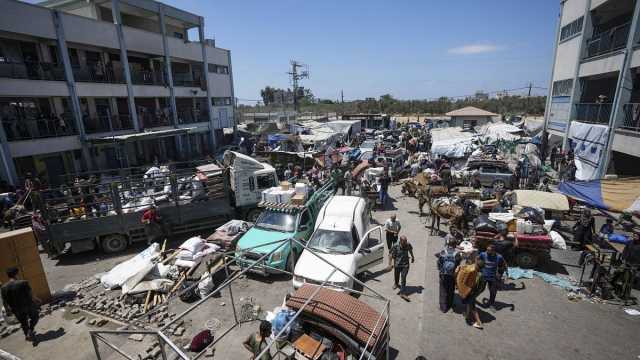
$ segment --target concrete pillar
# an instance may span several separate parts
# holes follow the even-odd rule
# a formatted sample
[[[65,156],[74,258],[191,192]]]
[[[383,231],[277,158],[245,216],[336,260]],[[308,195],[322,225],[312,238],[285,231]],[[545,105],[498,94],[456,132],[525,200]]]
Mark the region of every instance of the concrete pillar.
[[[128,104],[130,116],[135,130],[140,132],[140,126],[138,118],[137,109],[135,103],[133,87],[128,59],[128,55],[126,43],[123,35],[121,14],[120,11],[119,0],[112,0],[112,14],[118,38],[120,49],[120,57],[123,68],[127,88]]]
[[[11,185],[18,186],[18,178],[15,166],[10,150],[8,142],[4,128],[4,126],[0,126],[0,178],[7,181]],[[0,124],[1,122],[1,116],[0,118]]]
[[[575,70],[573,78],[573,88],[571,93],[569,117],[564,135],[562,150],[567,150],[568,142],[568,136],[572,121],[574,120],[577,115],[576,105],[580,100],[582,92],[579,76],[579,71],[581,62],[585,49],[587,40],[590,39],[593,33],[593,27],[590,12],[591,4],[591,0],[587,0],[585,3],[584,20],[581,40],[578,53],[576,60]],[[550,84],[551,89],[554,84]]]
[[[215,127],[212,100],[211,81],[210,81],[208,68],[207,49],[205,41],[204,26],[204,18],[200,16],[200,21],[198,28],[202,51],[203,65],[203,76],[205,76],[206,86],[207,106],[209,125],[209,140],[211,145],[210,147],[212,154],[216,148]]]
[[[228,65],[230,81],[231,89],[231,97],[233,108],[232,106],[232,111],[231,118],[233,119],[234,139],[238,140],[237,139],[238,135],[237,127],[236,114],[236,110],[237,102],[235,96],[233,77],[232,62],[230,54],[230,50],[227,50],[228,60]]]
[[[550,75],[549,87],[547,97],[547,101],[545,105],[544,120],[542,136],[543,136],[542,143],[546,146],[547,142],[548,132],[548,127],[549,115],[551,107],[552,99],[553,88],[555,67],[556,63],[560,33],[563,10],[563,5],[561,5],[555,35],[555,44],[554,51],[552,59],[552,71]],[[546,149],[543,149],[544,154],[546,154]],[[419,122],[419,116],[418,119]]]
[[[622,123],[624,116],[624,112],[623,105],[630,101],[633,88],[633,73],[630,67],[634,48],[638,34],[638,18],[640,15],[640,2],[636,1],[631,24],[624,54],[624,59],[622,67],[618,76],[618,80],[609,121],[609,135],[603,158],[601,162],[600,175],[601,179],[606,174],[610,164],[613,139],[615,134],[615,129]]]
[[[164,57],[164,61],[166,76],[167,81],[170,94],[171,120],[172,118],[173,125],[177,127],[178,122],[177,119],[177,113],[175,97],[175,91],[173,83],[171,62],[166,31],[166,27],[164,15],[164,7],[161,3],[159,6],[159,13],[161,32],[162,36]]]

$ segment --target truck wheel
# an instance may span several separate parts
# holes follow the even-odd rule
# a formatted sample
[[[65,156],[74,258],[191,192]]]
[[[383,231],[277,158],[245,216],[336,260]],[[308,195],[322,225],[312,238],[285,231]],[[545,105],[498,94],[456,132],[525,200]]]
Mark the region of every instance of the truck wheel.
[[[524,252],[519,252],[516,256],[516,263],[522,268],[531,268],[535,267],[538,263],[538,258],[536,254],[526,251],[522,251]]]
[[[124,235],[116,234],[112,234],[110,235],[106,235],[102,240],[101,245],[102,243],[102,248],[105,253],[115,253],[123,251],[127,248],[128,244],[126,237]]]
[[[493,182],[493,189],[496,190],[504,190],[505,188],[505,182],[501,180],[497,180]]]
[[[246,213],[246,221],[250,222],[255,223],[261,213],[261,210],[259,209],[253,209]]]

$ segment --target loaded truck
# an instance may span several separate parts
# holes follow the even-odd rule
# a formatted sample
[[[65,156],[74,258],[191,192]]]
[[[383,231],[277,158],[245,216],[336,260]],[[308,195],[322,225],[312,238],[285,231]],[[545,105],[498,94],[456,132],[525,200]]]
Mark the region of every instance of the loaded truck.
[[[108,253],[121,252],[134,242],[147,240],[144,225],[140,220],[144,211],[155,204],[160,218],[160,224],[165,237],[211,230],[233,218],[257,218],[261,210],[257,206],[261,198],[262,189],[277,184],[277,177],[274,168],[267,164],[261,163],[243,154],[226,151],[223,166],[211,163],[198,166],[186,172],[181,172],[165,170],[144,176],[134,176],[116,179],[107,184],[81,185],[85,189],[75,194],[45,202],[43,226],[35,227],[37,237],[49,255],[56,256],[65,253],[76,253],[98,249]]]
[[[266,275],[280,273],[284,270],[293,273],[295,262],[302,252],[303,248],[298,243],[286,240],[295,239],[305,244],[313,232],[316,218],[327,199],[332,196],[335,190],[335,185],[332,181],[328,181],[324,185],[309,196],[303,206],[290,203],[278,203],[262,202],[258,205],[263,209],[253,226],[239,239],[236,250],[236,260],[239,265],[244,268],[252,266],[263,256],[270,253],[280,246],[278,250],[274,252],[268,257],[249,270],[255,273]],[[285,241],[284,245],[281,241]]]

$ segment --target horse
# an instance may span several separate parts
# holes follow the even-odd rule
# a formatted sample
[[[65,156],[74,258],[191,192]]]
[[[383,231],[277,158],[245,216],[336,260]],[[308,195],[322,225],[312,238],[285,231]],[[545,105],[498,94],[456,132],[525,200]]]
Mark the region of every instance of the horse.
[[[418,188],[416,192],[416,197],[418,200],[418,204],[420,216],[423,216],[423,208],[425,204],[431,205],[433,199],[445,196],[449,194],[446,186],[438,185],[427,185]]]
[[[472,218],[477,215],[478,210],[477,206],[467,199],[462,199],[457,197],[449,198],[444,197],[435,200],[430,206],[431,218],[432,218],[430,235],[438,234],[440,231],[440,218],[449,219],[449,229],[455,229],[462,233],[466,232],[468,221]]]

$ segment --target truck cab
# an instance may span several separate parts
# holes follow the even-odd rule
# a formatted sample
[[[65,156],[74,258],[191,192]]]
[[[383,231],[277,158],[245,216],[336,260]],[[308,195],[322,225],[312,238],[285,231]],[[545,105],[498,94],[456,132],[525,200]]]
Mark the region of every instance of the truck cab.
[[[325,201],[332,195],[334,188],[333,183],[329,182],[313,194],[307,202],[302,206],[286,204],[261,204],[262,211],[255,221],[255,225],[239,239],[236,250],[236,258],[240,266],[244,268],[252,265],[266,254],[272,253],[259,264],[253,267],[251,271],[264,275],[279,273],[283,271],[293,272],[295,262],[302,252],[302,246],[295,242],[286,240],[295,239],[305,244],[313,232],[316,218]]]

